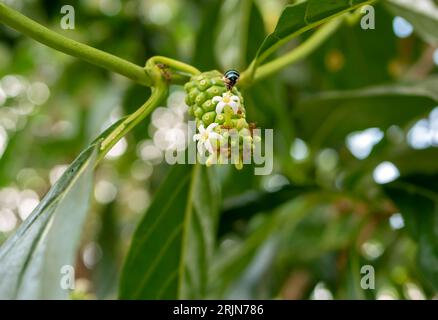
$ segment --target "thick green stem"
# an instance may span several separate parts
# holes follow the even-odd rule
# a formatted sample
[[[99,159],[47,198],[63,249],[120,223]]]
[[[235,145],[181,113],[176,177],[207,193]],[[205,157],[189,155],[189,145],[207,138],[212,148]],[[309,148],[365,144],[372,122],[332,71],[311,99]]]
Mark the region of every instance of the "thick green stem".
[[[163,84],[156,87],[152,88],[152,93],[149,99],[138,109],[133,113],[121,120],[112,129],[110,134],[101,141],[100,149],[99,160],[103,158],[110,149],[125,135],[155,109],[167,94],[167,85]]]
[[[337,30],[342,23],[344,17],[340,17],[335,19],[334,19],[327,23],[318,30],[308,39],[306,41],[290,52],[280,57],[257,68],[252,79],[251,78],[251,72],[249,67],[247,71],[243,72],[239,84],[242,87],[246,87],[281,70],[290,64],[292,64],[306,57],[315,50]]]
[[[50,47],[94,64],[125,76],[141,84],[148,86],[152,86],[152,80],[149,75],[145,72],[144,68],[113,55],[78,42],[65,37],[49,29],[30,19],[0,2],[0,21],[6,25]]]
[[[151,78],[154,84],[151,95],[147,101],[138,109],[133,113],[117,122],[107,131],[111,132],[105,136],[103,139],[96,139],[101,141],[99,159],[100,161],[110,149],[125,135],[138,124],[158,106],[160,102],[164,99],[168,92],[168,86],[162,75],[162,71],[156,64],[153,57],[146,62],[145,70]]]
[[[256,71],[254,79],[254,82],[262,79],[285,68],[287,65],[295,63],[300,60],[308,56],[312,52],[322,45],[339,27],[344,19],[338,18],[329,22],[318,30],[306,41],[301,45],[294,50],[274,60],[259,67]]]
[[[150,60],[154,62],[156,64],[162,64],[179,71],[187,74],[192,75],[200,74],[200,71],[196,68],[190,65],[177,60],[162,56],[155,56],[150,59]]]

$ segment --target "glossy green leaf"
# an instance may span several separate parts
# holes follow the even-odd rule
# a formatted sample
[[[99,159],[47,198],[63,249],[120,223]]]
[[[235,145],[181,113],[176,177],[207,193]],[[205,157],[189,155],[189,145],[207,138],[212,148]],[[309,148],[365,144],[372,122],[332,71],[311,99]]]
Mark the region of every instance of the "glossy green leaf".
[[[264,41],[259,49],[255,59],[256,63],[263,60],[285,43],[298,35],[319,25],[331,18],[341,14],[356,9],[373,1],[361,0],[309,0],[286,6],[281,15],[275,28],[274,32],[269,35]]]
[[[249,15],[248,23],[247,32],[246,56],[245,63],[249,63],[256,54],[260,46],[263,42],[266,36],[266,31],[265,27],[262,13],[256,1],[252,0],[251,3],[251,7]]]
[[[297,130],[301,137],[311,142],[314,146],[335,145],[344,142],[344,137],[351,132],[372,127],[377,127],[385,129],[392,125],[403,126],[418,117],[425,115],[435,107],[438,101],[438,95],[435,88],[438,84],[438,79],[434,77],[414,84],[381,86],[349,91],[323,93],[302,101],[295,111],[295,117],[297,124]]]
[[[157,192],[151,205],[145,214],[134,235],[121,277],[120,290],[120,299],[154,299],[201,298],[205,296],[208,279],[207,274],[215,243],[218,197],[215,185],[210,177],[213,171],[201,165],[189,166],[176,165],[170,172],[166,179]]]
[[[0,249],[0,298],[5,299],[64,299],[68,297],[69,289],[61,286],[64,277],[72,276],[74,281],[74,273],[66,274],[70,271],[63,266],[75,266],[75,256],[87,210],[92,186],[92,175],[96,159],[98,145],[94,144],[79,155],[31,214],[16,231],[3,245]]]
[[[110,203],[101,214],[101,225],[98,235],[97,242],[101,251],[102,255],[101,259],[97,263],[93,270],[93,277],[96,295],[97,299],[112,299],[117,297],[117,292],[120,269],[120,257],[119,252],[122,241],[117,229],[119,220],[116,203],[115,201]]]
[[[264,222],[242,242],[223,252],[219,252],[219,256],[216,257],[216,261],[212,269],[212,289],[215,294],[221,297],[227,297],[231,286],[240,278],[245,270],[249,267],[260,251],[264,243],[271,240],[275,243],[279,236],[283,234],[292,232],[297,225],[308,212],[312,204],[311,197],[298,197],[284,204],[273,212],[272,216],[267,217]],[[272,246],[271,250],[276,250]]]
[[[424,271],[426,282],[430,283],[436,291],[438,288],[438,191],[438,175],[427,176],[423,175],[411,175],[413,176],[404,177],[394,182],[384,186],[385,191],[399,209],[405,221],[406,227],[412,236],[417,242],[419,247],[418,254],[418,260],[420,268]]]
[[[233,68],[238,70],[244,67],[244,61],[247,42],[247,34],[248,22],[251,6],[251,0],[224,0],[220,12],[218,22],[216,26],[217,38],[214,47],[215,54],[221,68],[225,70]]]
[[[212,44],[212,40],[215,39],[216,33],[216,29],[211,26],[216,24],[219,18],[219,14],[222,3],[222,0],[214,0],[204,7],[202,11],[203,11],[202,18],[200,25],[199,30],[196,36],[194,51],[193,56],[193,63],[198,69],[203,70],[211,70],[217,68],[217,62],[215,58],[214,50],[214,46]]]
[[[416,32],[426,41],[434,44],[438,44],[438,5],[431,0],[414,1],[398,0],[389,0],[384,2],[391,12],[406,19],[413,25]]]

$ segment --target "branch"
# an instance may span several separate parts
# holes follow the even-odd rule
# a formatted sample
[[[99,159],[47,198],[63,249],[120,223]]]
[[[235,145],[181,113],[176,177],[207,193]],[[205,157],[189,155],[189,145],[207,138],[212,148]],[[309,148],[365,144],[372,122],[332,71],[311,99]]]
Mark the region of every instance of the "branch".
[[[151,61],[156,64],[162,64],[169,67],[184,73],[190,76],[200,74],[201,72],[196,68],[190,65],[177,60],[162,56],[155,56],[149,59]]]
[[[146,72],[150,75],[154,84],[151,95],[147,101],[138,109],[134,112],[126,117],[121,119],[106,130],[110,134],[101,141],[99,159],[100,161],[110,149],[125,135],[155,109],[168,93],[168,86],[166,82],[162,77],[160,68],[155,63],[154,58],[152,58],[147,61],[145,68]]]
[[[65,37],[53,31],[30,19],[18,12],[0,2],[0,21],[6,25],[50,47],[70,55],[84,60],[114,72],[125,76],[137,82],[146,86],[151,86],[153,82],[151,78],[142,67],[113,55]]]
[[[252,79],[250,76],[250,68],[243,72],[239,82],[241,87],[246,87],[251,85],[255,82],[267,77],[283,69],[288,65],[296,62],[306,57],[315,50],[339,28],[345,16],[341,16],[328,22],[316,31],[304,42],[290,52],[263,65],[257,68]]]
[[[99,152],[98,159],[98,164],[116,143],[130,131],[158,106],[167,93],[167,86],[160,86],[156,88],[154,86],[152,89],[152,93],[148,100],[138,109],[133,113],[119,120],[101,134],[101,136],[105,136],[107,132],[110,132],[106,137],[102,139]],[[99,138],[95,139],[99,141]]]
[[[114,124],[108,129],[111,133],[105,138],[101,141],[100,150],[98,158],[99,162],[118,141],[130,131],[158,106],[167,93],[167,86],[162,86],[157,88],[152,88],[152,93],[149,99],[138,109],[133,113],[128,116],[124,117]]]

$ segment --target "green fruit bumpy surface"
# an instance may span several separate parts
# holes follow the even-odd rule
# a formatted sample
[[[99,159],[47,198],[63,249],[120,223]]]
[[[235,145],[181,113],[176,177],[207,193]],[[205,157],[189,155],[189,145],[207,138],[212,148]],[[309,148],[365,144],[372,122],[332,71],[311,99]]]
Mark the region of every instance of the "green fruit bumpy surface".
[[[205,127],[214,122],[223,125],[225,121],[224,113],[218,114],[216,112],[216,104],[212,99],[216,96],[221,96],[228,91],[223,80],[223,76],[219,71],[213,70],[215,71],[208,71],[192,77],[184,86],[184,88],[187,94],[185,101],[188,107],[188,113],[192,116],[196,118],[197,126],[201,124]],[[237,96],[240,101],[240,105],[239,112],[231,115],[231,121],[226,125],[233,127],[240,120],[240,125],[242,125],[242,118],[245,122],[244,127],[249,127],[245,119],[246,115],[243,97],[236,87],[231,90],[231,94]]]

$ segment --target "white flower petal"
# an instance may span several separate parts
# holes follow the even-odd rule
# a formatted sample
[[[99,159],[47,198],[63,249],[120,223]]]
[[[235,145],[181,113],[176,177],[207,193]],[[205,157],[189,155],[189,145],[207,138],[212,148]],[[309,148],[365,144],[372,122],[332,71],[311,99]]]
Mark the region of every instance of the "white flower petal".
[[[212,122],[214,123],[212,123],[208,126],[206,130],[211,134],[212,130],[219,124]]]
[[[237,115],[238,109],[238,104],[234,102],[232,102],[229,104],[232,109],[235,115],[236,113]]]
[[[207,150],[212,154],[214,151],[213,152],[213,147],[210,141],[208,139],[204,144]]]
[[[218,103],[216,107],[216,114],[221,114],[223,111],[223,109],[225,105],[225,103],[221,101],[221,102]]]
[[[193,137],[193,141],[196,141],[201,139],[201,134],[194,134]]]
[[[202,135],[205,131],[205,129],[203,125],[201,124],[198,128],[198,130]]]
[[[197,145],[197,149],[199,154],[202,155],[204,153],[205,149],[204,143],[201,141],[199,141]]]
[[[215,96],[212,98],[212,102],[221,102],[222,101],[222,97],[220,96]]]
[[[240,101],[239,97],[235,95],[234,94],[231,98],[231,100],[237,103]]]
[[[215,132],[211,132],[213,133],[210,133],[209,138],[212,139],[216,140],[220,140],[222,137],[221,135]]]

